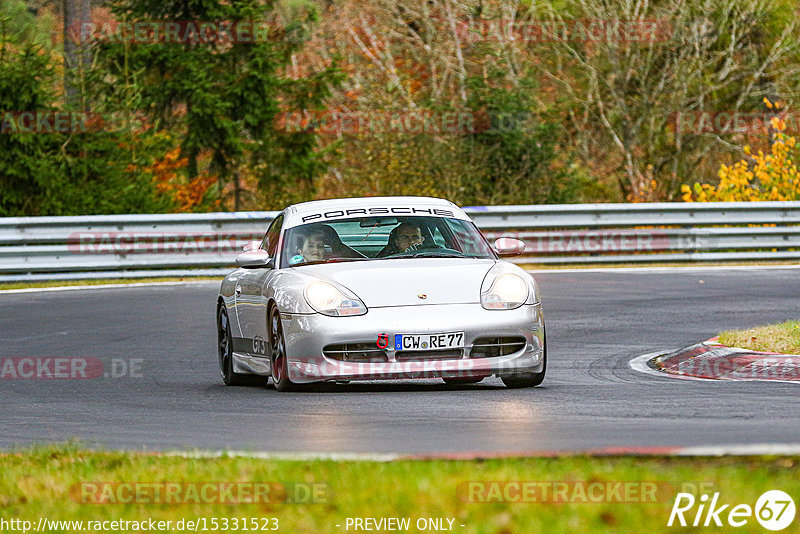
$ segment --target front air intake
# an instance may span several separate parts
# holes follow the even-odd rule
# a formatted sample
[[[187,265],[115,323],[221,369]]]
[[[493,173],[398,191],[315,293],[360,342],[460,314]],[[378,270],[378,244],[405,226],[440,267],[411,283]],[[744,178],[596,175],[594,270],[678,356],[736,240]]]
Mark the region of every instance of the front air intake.
[[[470,353],[470,358],[482,358],[503,356],[515,353],[523,349],[526,345],[526,338],[519,336],[499,336],[495,337],[482,337],[475,340]]]
[[[445,349],[443,350],[413,351],[413,350],[396,351],[395,358],[398,362],[405,361],[425,361],[438,360],[461,359],[463,355],[462,349]]]
[[[376,344],[374,343],[355,343],[328,345],[323,348],[323,355],[328,358],[339,361],[350,362],[379,363],[388,361],[387,352],[385,349],[380,349],[376,348]]]

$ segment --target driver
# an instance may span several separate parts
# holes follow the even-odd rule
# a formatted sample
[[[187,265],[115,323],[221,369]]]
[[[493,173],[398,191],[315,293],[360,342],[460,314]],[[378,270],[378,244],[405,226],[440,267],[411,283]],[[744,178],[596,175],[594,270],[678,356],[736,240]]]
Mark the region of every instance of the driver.
[[[423,239],[421,227],[417,223],[411,222],[404,222],[396,227],[394,245],[395,249],[399,252],[410,252],[417,249],[423,242]]]

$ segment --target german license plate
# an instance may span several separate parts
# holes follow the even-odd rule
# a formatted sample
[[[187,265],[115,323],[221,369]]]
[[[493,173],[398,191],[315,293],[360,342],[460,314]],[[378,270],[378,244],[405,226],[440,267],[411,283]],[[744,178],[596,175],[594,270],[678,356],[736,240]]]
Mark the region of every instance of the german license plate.
[[[395,350],[411,350],[420,351],[459,348],[464,348],[464,332],[450,332],[448,333],[426,334],[395,334]]]

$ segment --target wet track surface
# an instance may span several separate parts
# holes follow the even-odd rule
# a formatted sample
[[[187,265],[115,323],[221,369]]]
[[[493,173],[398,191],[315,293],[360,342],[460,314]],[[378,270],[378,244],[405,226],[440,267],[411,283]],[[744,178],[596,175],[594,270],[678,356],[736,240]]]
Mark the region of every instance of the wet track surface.
[[[492,452],[574,450],[616,447],[680,446],[800,442],[800,389],[797,384],[741,382],[695,382],[645,375],[629,369],[628,360],[644,353],[674,349],[707,339],[722,330],[782,321],[800,316],[800,269],[743,270],[583,273],[553,271],[535,274],[543,294],[549,346],[548,375],[541,387],[509,391],[494,377],[474,386],[449,387],[439,381],[367,383],[321,387],[311,392],[280,394],[270,387],[224,387],[217,372],[214,309],[217,283],[0,295],[0,357],[84,357],[101,359],[107,372],[118,359],[116,372],[127,376],[79,380],[0,379],[0,448],[77,439],[86,445],[142,450],[189,448],[242,450],[430,453],[472,451]],[[129,376],[118,361],[141,360],[140,378]]]

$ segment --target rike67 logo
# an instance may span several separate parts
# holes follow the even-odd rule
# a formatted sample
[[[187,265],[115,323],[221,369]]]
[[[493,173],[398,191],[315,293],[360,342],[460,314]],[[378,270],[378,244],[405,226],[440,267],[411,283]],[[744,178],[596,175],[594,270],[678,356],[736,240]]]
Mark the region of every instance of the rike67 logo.
[[[796,511],[794,500],[786,493],[779,490],[770,490],[760,496],[753,507],[747,504],[739,504],[735,505],[720,503],[720,492],[714,493],[710,500],[707,494],[702,494],[698,500],[691,493],[677,493],[667,525],[668,526],[717,526],[721,527],[725,524],[732,527],[740,527],[746,525],[753,516],[762,527],[772,531],[779,531],[785,529],[793,522]]]

